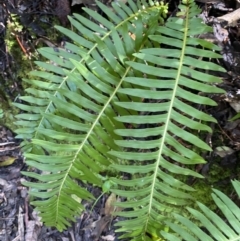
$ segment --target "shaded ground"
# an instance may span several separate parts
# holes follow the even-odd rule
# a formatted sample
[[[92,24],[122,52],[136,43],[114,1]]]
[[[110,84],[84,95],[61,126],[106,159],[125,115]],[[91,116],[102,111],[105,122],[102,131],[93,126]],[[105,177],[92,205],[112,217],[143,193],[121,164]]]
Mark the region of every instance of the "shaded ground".
[[[9,119],[2,119],[0,127],[0,241],[7,241],[31,241],[39,240],[54,241],[60,240],[67,241],[118,240],[113,225],[118,219],[112,219],[109,215],[111,209],[109,203],[113,196],[103,195],[94,206],[91,212],[93,203],[85,203],[86,210],[69,229],[61,233],[53,228],[46,228],[39,220],[37,215],[29,204],[29,199],[26,188],[20,182],[24,179],[19,172],[27,169],[20,151],[20,141],[15,139],[12,126]],[[222,47],[223,60],[221,62],[228,72],[222,76],[223,82],[220,86],[226,90],[226,95],[216,95],[211,97],[218,103],[218,107],[213,107],[203,110],[213,115],[218,120],[218,124],[212,124],[213,133],[203,138],[216,151],[208,153],[204,156],[208,162],[205,166],[197,166],[197,171],[206,176],[206,184],[227,192],[233,200],[237,199],[229,188],[230,179],[240,179],[239,165],[240,133],[240,119],[229,123],[229,119],[236,115],[236,112],[240,112],[240,33],[239,22],[225,23],[215,17],[225,16],[226,13],[232,12],[238,8],[237,3],[233,1],[222,2],[200,0],[199,5],[203,10],[203,17],[209,24],[214,26],[214,35],[206,35],[201,37],[216,43]],[[82,3],[71,8],[67,0],[56,1],[52,0],[46,1],[36,1],[32,0],[18,1],[11,0],[6,2],[0,0],[0,61],[1,81],[0,100],[2,104],[1,108],[8,108],[8,102],[13,101],[22,90],[21,81],[24,74],[18,70],[22,63],[14,52],[26,57],[30,66],[34,57],[34,52],[38,42],[45,46],[57,45],[61,43],[62,39],[55,36],[49,36],[48,30],[56,21],[63,25],[68,25],[66,15],[73,11],[81,12]],[[15,39],[15,48],[10,53],[3,40],[9,27],[13,30],[6,37]],[[97,198],[101,195],[101,190],[88,187],[92,194]],[[170,2],[170,11],[175,11],[175,2]],[[199,181],[190,179],[188,183],[193,186]],[[92,3],[88,1],[89,7],[96,8]],[[17,23],[21,23],[22,27],[19,32]]]

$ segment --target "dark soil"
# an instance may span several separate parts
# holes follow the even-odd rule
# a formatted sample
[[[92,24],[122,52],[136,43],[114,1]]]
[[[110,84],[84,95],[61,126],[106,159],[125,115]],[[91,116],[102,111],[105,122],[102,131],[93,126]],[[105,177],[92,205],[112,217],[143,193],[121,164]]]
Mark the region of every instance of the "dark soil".
[[[115,233],[114,223],[119,219],[106,216],[106,201],[109,200],[109,195],[103,195],[93,207],[93,203],[85,203],[86,210],[69,229],[63,232],[59,232],[54,228],[45,227],[41,222],[37,214],[29,203],[29,197],[26,188],[21,183],[24,179],[20,172],[27,169],[20,148],[20,141],[15,139],[14,131],[9,123],[2,122],[0,126],[0,241],[56,241],[60,240],[67,241],[77,241],[118,240],[119,235]],[[205,21],[210,25],[214,25],[215,33],[203,37],[212,41],[222,47],[223,58],[221,62],[227,73],[221,77],[223,81],[220,87],[226,90],[226,94],[210,96],[218,103],[218,107],[211,107],[203,110],[213,115],[219,123],[212,125],[213,133],[203,137],[206,141],[215,151],[211,153],[206,153],[205,158],[209,163],[197,167],[197,171],[203,174],[209,184],[223,191],[230,186],[230,179],[239,179],[240,119],[230,122],[229,119],[235,116],[240,110],[240,28],[239,22],[234,25],[223,28],[221,24],[213,21],[216,17],[222,16],[237,9],[236,2],[226,0],[225,2],[205,0],[201,0],[198,4],[202,8]],[[1,103],[12,101],[23,91],[21,78],[18,74],[18,66],[21,66],[13,52],[9,52],[4,41],[9,22],[15,21],[12,14],[16,14],[23,27],[22,31],[15,33],[17,47],[20,52],[28,57],[35,51],[35,41],[42,38],[49,39],[47,29],[57,22],[62,25],[68,26],[67,15],[76,11],[81,14],[81,7],[86,5],[80,4],[70,8],[70,2],[66,0],[57,1],[53,0],[44,1],[40,0],[9,0],[0,2],[0,70],[1,74],[0,91],[0,99]],[[217,167],[225,174],[215,179],[208,179],[212,170]],[[92,194],[97,198],[101,195],[101,189],[88,187]],[[178,4],[178,0],[170,1],[170,9],[173,13]],[[93,1],[82,0],[88,7],[97,9]],[[58,45],[62,41],[61,37],[49,40]],[[229,191],[231,199],[236,200],[236,196]],[[189,184],[193,185],[197,180],[189,180]],[[223,147],[228,147],[227,152]],[[109,5],[110,1],[104,2]],[[42,18],[46,17],[45,23]]]

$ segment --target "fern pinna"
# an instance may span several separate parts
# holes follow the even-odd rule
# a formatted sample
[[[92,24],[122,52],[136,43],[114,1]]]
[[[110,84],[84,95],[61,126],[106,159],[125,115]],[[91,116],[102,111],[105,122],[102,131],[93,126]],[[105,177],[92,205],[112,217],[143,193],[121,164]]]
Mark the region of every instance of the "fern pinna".
[[[193,189],[177,179],[182,175],[187,176],[202,177],[187,166],[205,162],[200,155],[193,151],[197,148],[205,150],[212,149],[197,136],[198,131],[211,131],[207,123],[216,120],[196,107],[200,105],[215,105],[214,101],[205,96],[205,93],[223,93],[215,84],[221,80],[206,71],[224,71],[221,67],[207,60],[221,57],[216,53],[220,48],[196,36],[213,30],[197,17],[199,10],[192,0],[180,5],[177,17],[170,17],[164,25],[162,17],[166,17],[167,6],[162,3],[151,5],[143,1],[135,3],[129,0],[127,4],[120,2],[112,4],[112,11],[101,3],[97,2],[105,17],[89,9],[83,9],[94,21],[77,14],[69,18],[74,30],[69,30],[59,26],[55,27],[70,39],[63,48],[42,48],[38,51],[46,58],[47,62],[36,62],[39,68],[31,73],[31,79],[24,80],[32,87],[26,89],[27,96],[21,96],[22,103],[16,104],[22,111],[18,116],[18,138],[23,138],[22,147],[27,165],[33,168],[23,174],[36,180],[36,182],[24,182],[30,189],[29,193],[35,200],[31,202],[37,209],[46,225],[54,226],[61,230],[65,229],[83,209],[79,199],[89,200],[93,197],[82,184],[86,183],[102,187],[105,178],[101,175],[111,168],[119,175],[109,178],[117,185],[112,191],[125,199],[115,205],[127,209],[116,214],[127,218],[119,224],[119,231],[126,233],[121,237],[127,237],[133,240],[148,240],[150,234],[160,229],[162,221],[169,216],[169,212],[189,203]],[[126,180],[122,177],[130,174],[134,178]],[[82,182],[80,187],[78,180]]]
[[[220,215],[215,213],[203,204],[198,202],[198,204],[200,211],[188,207],[187,209],[191,215],[194,219],[195,223],[187,218],[178,214],[174,214],[175,223],[167,221],[164,223],[173,230],[175,234],[163,231],[161,231],[162,235],[166,240],[171,241],[182,241],[180,240],[193,241],[197,240],[206,241],[204,240],[213,241],[220,241],[218,240],[227,241],[240,241],[240,208],[229,198],[223,193],[219,191],[214,189],[213,192],[212,197],[217,206],[221,211]],[[237,194],[238,198],[240,198],[240,182],[235,179],[232,183]],[[207,232],[199,227],[200,226],[206,228]],[[201,225],[196,225],[196,219],[199,224]]]

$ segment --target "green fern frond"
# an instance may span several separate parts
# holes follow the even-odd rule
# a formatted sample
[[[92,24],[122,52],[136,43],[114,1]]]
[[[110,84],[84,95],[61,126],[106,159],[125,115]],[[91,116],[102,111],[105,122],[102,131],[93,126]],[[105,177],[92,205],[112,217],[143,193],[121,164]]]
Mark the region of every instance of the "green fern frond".
[[[216,214],[203,204],[198,202],[198,205],[201,211],[195,210],[191,208],[187,208],[192,217],[200,222],[201,226],[207,230],[207,232],[197,226],[191,221],[185,217],[178,214],[174,214],[175,219],[175,223],[167,222],[166,223],[172,230],[175,234],[162,231],[162,236],[169,241],[179,241],[177,240],[195,241],[199,240],[204,241],[240,241],[240,209],[233,201],[220,191],[213,189],[212,197],[217,206],[221,210],[223,217]],[[240,189],[240,181],[231,181],[239,197]]]
[[[166,11],[165,5],[155,6],[150,6],[144,2],[136,4],[129,0],[129,7],[122,4],[112,4],[117,14],[101,3],[97,3],[108,19],[104,18],[99,14],[89,9],[84,10],[97,22],[101,22],[101,25],[95,23],[82,16],[76,14],[69,19],[75,30],[69,30],[59,26],[55,27],[68,37],[72,43],[68,43],[62,48],[43,48],[38,51],[49,60],[45,62],[36,62],[40,69],[30,73],[35,78],[24,80],[32,87],[25,90],[30,95],[21,97],[23,103],[15,104],[24,112],[17,116],[20,120],[16,123],[23,128],[17,129],[18,137],[24,139],[22,146],[26,159],[26,163],[31,167],[36,168],[42,173],[41,175],[31,172],[23,172],[24,175],[34,178],[37,182],[25,182],[25,185],[31,187],[29,194],[39,199],[32,202],[37,208],[46,225],[55,226],[61,231],[70,225],[69,220],[73,220],[84,207],[74,199],[75,195],[82,199],[89,199],[94,197],[83,187],[79,187],[77,180],[90,183],[95,185],[102,186],[101,172],[106,171],[108,164],[119,161],[107,152],[120,149],[112,140],[122,139],[113,130],[125,128],[123,124],[114,119],[119,115],[135,114],[137,111],[127,110],[116,105],[114,101],[128,101],[130,97],[117,92],[121,86],[132,86],[123,81],[125,76],[133,75],[132,69],[126,64],[126,60],[134,60],[135,58],[132,54],[137,52],[146,45],[150,44],[148,36],[158,25],[162,19],[159,13]],[[138,40],[134,42],[133,36]]]
[[[208,58],[215,59],[221,56],[215,52],[220,48],[195,36],[212,30],[204,24],[195,16],[200,13],[194,2],[189,1],[186,5],[180,5],[179,17],[170,17],[164,26],[161,15],[166,15],[166,6],[162,4],[152,6],[143,1],[136,3],[130,0],[126,6],[120,0],[119,4],[113,3],[114,12],[98,1],[97,4],[105,14],[106,18],[89,9],[84,9],[95,22],[77,14],[69,18],[74,31],[59,26],[55,28],[70,38],[63,48],[43,48],[38,51],[49,60],[45,62],[36,62],[40,69],[30,73],[33,79],[25,80],[31,87],[26,90],[28,96],[21,97],[23,103],[15,104],[24,112],[18,115],[19,121],[18,138],[24,139],[22,146],[28,166],[32,167],[32,172],[23,172],[27,176],[36,179],[36,182],[25,182],[25,185],[30,187],[30,194],[36,198],[32,203],[38,209],[43,220],[47,225],[56,227],[60,230],[65,229],[84,208],[77,200],[94,198],[83,185],[88,183],[102,187],[104,178],[100,175],[111,167],[118,173],[137,175],[131,180],[112,179],[118,186],[113,192],[126,198],[125,202],[115,204],[128,210],[118,213],[128,219],[117,224],[122,227],[118,231],[125,231],[124,237],[130,237],[134,240],[148,240],[148,234],[153,232],[175,207],[181,207],[193,200],[190,194],[193,189],[182,182],[178,176],[202,176],[186,166],[205,162],[196,149],[211,150],[211,148],[198,137],[198,131],[212,131],[206,123],[216,120],[198,109],[198,105],[216,105],[213,101],[206,96],[207,93],[222,93],[223,91],[215,86],[219,79],[207,71],[224,71],[221,67],[204,59]],[[42,174],[34,173],[36,167]],[[82,182],[80,188],[78,181]]]
[[[141,49],[138,53],[133,54],[137,59],[126,62],[133,70],[142,72],[142,76],[128,76],[124,78],[125,82],[135,85],[135,88],[121,88],[117,91],[130,97],[130,101],[125,102],[116,101],[115,103],[123,108],[138,111],[135,115],[122,115],[115,118],[119,122],[143,126],[156,124],[154,127],[140,129],[135,127],[129,131],[125,128],[114,131],[124,140],[115,140],[116,145],[123,147],[121,151],[111,150],[111,154],[120,159],[130,161],[112,165],[114,169],[123,172],[133,174],[140,174],[141,178],[132,186],[132,190],[127,190],[129,180],[111,179],[120,186],[117,190],[111,190],[120,196],[126,197],[127,202],[116,204],[129,210],[117,214],[127,217],[132,217],[131,221],[118,222],[119,230],[126,233],[121,237],[131,237],[135,240],[145,240],[147,233],[151,233],[153,223],[161,223],[176,206],[188,205],[192,198],[188,192],[190,188],[172,176],[177,175],[190,175],[198,178],[202,176],[187,168],[186,164],[192,165],[205,162],[202,158],[191,149],[198,148],[209,151],[212,149],[196,135],[196,130],[211,131],[206,122],[216,120],[193,107],[194,104],[207,105],[215,105],[214,101],[207,97],[202,93],[222,93],[223,91],[212,84],[220,79],[208,74],[207,71],[224,71],[218,65],[197,58],[204,57],[219,58],[218,54],[211,51],[219,48],[194,36],[210,30],[207,26],[201,23],[201,19],[193,17],[200,13],[193,2],[188,4],[180,6],[181,11],[178,17],[170,18],[165,25],[157,27],[155,34],[148,36],[152,41],[159,44],[159,47]],[[152,99],[154,103],[147,103],[139,101],[131,101],[133,98]],[[143,110],[150,111],[152,115],[139,115]],[[185,147],[190,145],[191,150]],[[199,49],[199,45],[204,48]]]

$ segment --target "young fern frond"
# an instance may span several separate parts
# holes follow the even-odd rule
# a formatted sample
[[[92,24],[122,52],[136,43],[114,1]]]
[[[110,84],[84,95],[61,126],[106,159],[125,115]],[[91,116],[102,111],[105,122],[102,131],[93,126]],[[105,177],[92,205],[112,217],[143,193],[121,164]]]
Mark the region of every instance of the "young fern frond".
[[[147,234],[152,232],[175,207],[187,205],[192,198],[190,194],[193,189],[176,178],[182,175],[187,176],[202,177],[198,174],[185,166],[204,162],[200,155],[192,150],[194,146],[205,151],[212,149],[197,136],[197,131],[212,131],[205,122],[216,120],[198,109],[193,105],[215,105],[214,101],[205,96],[205,93],[223,93],[213,84],[220,82],[219,78],[203,72],[210,70],[215,71],[224,71],[220,66],[202,59],[207,58],[215,59],[221,56],[212,50],[219,51],[218,47],[195,36],[212,30],[195,17],[200,12],[191,0],[185,5],[179,5],[181,11],[178,17],[169,18],[163,27],[161,15],[166,15],[166,6],[160,5],[151,6],[143,1],[136,4],[130,0],[127,5],[113,3],[114,12],[100,2],[96,2],[107,18],[89,9],[84,9],[98,24],[82,16],[76,14],[69,19],[76,32],[58,26],[57,29],[71,39],[63,48],[43,48],[39,51],[49,62],[36,62],[40,69],[31,73],[34,79],[24,80],[32,86],[25,91],[30,95],[21,97],[24,102],[16,105],[25,112],[18,115],[19,120],[17,124],[23,127],[17,130],[18,137],[24,139],[22,146],[28,165],[41,171],[41,174],[26,171],[24,174],[37,180],[36,182],[25,182],[25,185],[31,187],[29,194],[37,198],[33,202],[46,225],[54,226],[61,230],[65,229],[84,207],[76,200],[93,198],[84,186],[80,187],[76,181],[102,186],[103,179],[101,173],[106,171],[110,165],[117,172],[138,175],[131,180],[112,179],[118,186],[113,192],[122,197],[127,198],[125,202],[115,204],[128,209],[118,214],[131,219],[117,223],[125,233],[124,237],[130,237],[134,240],[148,240]]]
[[[223,214],[225,221],[220,216],[216,214],[203,204],[198,202],[198,205],[201,211],[195,210],[191,208],[187,208],[190,213],[190,215],[200,222],[202,227],[204,227],[208,232],[208,233],[201,229],[194,223],[185,217],[178,214],[174,214],[175,223],[165,222],[176,234],[168,233],[162,231],[162,236],[168,241],[179,241],[183,239],[187,241],[197,241],[195,240],[208,241],[220,240],[229,241],[240,241],[240,209],[233,201],[220,191],[213,189],[214,193],[212,195],[214,201]],[[240,197],[240,181],[232,181],[232,183],[239,197]],[[228,223],[225,222],[228,220]]]

